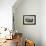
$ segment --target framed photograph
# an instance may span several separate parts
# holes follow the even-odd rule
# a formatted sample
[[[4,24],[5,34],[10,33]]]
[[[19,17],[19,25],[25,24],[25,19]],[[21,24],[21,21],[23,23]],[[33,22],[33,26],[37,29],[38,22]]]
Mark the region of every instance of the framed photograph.
[[[23,24],[26,25],[35,25],[36,23],[36,15],[24,15],[23,18]]]

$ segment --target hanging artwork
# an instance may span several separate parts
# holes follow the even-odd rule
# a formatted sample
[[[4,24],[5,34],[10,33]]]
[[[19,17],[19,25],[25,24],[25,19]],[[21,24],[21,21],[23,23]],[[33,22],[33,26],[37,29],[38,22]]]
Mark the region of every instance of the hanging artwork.
[[[35,25],[36,23],[36,15],[24,15],[23,18],[23,24],[26,25]]]

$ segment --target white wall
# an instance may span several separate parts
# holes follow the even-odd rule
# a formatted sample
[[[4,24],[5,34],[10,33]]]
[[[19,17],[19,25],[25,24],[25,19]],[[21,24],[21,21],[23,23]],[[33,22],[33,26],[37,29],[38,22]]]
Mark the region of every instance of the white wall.
[[[6,27],[10,29],[12,28],[12,8],[13,4],[17,1],[15,0],[0,0],[0,27]]]
[[[41,38],[42,42],[42,46],[46,46],[46,0],[42,0],[41,4],[42,2],[41,9],[41,36],[42,40]]]
[[[15,16],[15,29],[18,30],[19,32],[23,32],[24,36],[28,38],[30,38],[36,41],[37,46],[46,46],[46,0],[41,0],[41,2],[40,2],[40,0],[32,0],[32,1],[30,0],[30,3],[29,0],[27,0],[25,1],[23,0],[20,4],[19,3],[15,3],[15,5],[13,6],[13,11]],[[33,25],[32,26],[31,25],[23,25],[23,15],[25,15],[28,14],[29,16],[30,14],[36,14],[36,19],[37,21],[36,21],[37,24],[33,26]],[[39,43],[43,45],[39,45]],[[40,6],[40,3],[41,3],[41,6]],[[34,3],[36,3],[36,5]],[[34,10],[34,9],[36,9]],[[32,36],[30,37],[30,36]],[[23,1],[24,1],[24,2]],[[33,3],[33,4],[32,4]],[[19,5],[18,5],[19,4]],[[21,5],[20,4],[21,4]],[[41,8],[41,9],[40,9]],[[28,35],[27,35],[28,34]],[[38,35],[37,35],[38,34]],[[41,42],[41,43],[40,42]]]
[[[31,39],[35,41],[36,46],[41,46],[41,28],[40,30],[41,26],[40,24],[41,12],[41,1],[39,0],[23,0],[20,4],[16,6],[16,3],[13,7],[14,16],[15,22],[14,21],[15,25],[15,30],[18,30],[18,32],[22,32],[23,33],[25,38],[28,37],[26,38]],[[23,25],[23,15],[36,15],[36,25]]]

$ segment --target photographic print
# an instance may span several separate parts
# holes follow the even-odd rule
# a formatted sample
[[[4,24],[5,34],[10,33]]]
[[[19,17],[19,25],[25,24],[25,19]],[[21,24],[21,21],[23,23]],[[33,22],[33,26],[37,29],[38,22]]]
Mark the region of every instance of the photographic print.
[[[36,23],[36,15],[24,15],[23,18],[23,24],[26,25],[35,25]]]

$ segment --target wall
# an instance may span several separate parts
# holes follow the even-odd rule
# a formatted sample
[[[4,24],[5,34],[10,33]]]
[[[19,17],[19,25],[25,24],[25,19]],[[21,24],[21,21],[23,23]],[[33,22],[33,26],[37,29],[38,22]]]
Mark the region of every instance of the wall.
[[[36,46],[41,46],[41,28],[40,30],[41,26],[40,24],[42,23],[40,23],[41,19],[40,21],[41,15],[41,1],[39,0],[22,0],[21,4],[20,2],[19,5],[16,6],[15,4],[13,7],[13,11],[14,17],[15,23],[14,21],[15,27],[15,32],[17,29],[18,32],[22,32],[24,37],[25,38],[30,39],[35,41]],[[23,15],[36,15],[36,25],[23,25]],[[18,4],[17,2],[16,4]]]
[[[41,34],[42,46],[46,46],[46,0],[42,0],[41,3]]]
[[[12,29],[12,8],[13,4],[17,1],[15,0],[0,0],[0,27],[6,27],[10,29]]]

